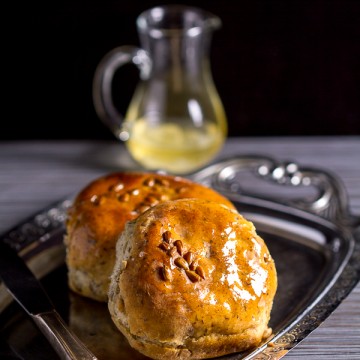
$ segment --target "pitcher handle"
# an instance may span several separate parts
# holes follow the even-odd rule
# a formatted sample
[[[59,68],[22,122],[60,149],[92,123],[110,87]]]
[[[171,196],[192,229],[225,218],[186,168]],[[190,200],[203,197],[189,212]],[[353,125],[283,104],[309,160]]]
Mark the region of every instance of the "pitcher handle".
[[[121,127],[124,116],[119,112],[114,104],[112,96],[112,83],[114,75],[120,67],[131,62],[138,67],[140,72],[139,76],[143,81],[149,78],[151,66],[151,60],[147,52],[140,48],[133,46],[120,46],[112,50],[103,57],[95,70],[92,93],[95,110],[98,116],[103,122],[113,133],[118,138],[121,140],[125,140],[123,135],[121,133]]]

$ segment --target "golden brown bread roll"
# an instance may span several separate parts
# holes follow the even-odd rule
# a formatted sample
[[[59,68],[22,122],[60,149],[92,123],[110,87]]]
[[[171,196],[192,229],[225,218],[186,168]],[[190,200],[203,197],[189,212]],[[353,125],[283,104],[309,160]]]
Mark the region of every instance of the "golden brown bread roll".
[[[156,359],[197,359],[213,357],[246,350],[259,345],[263,338],[270,335],[268,323],[277,286],[277,276],[274,262],[265,243],[257,234],[254,225],[245,219],[237,212],[216,202],[196,199],[185,199],[162,203],[150,209],[126,225],[116,248],[116,262],[110,286],[108,307],[113,321],[135,349],[149,357]]]
[[[100,301],[107,301],[107,295],[110,277],[115,261],[115,246],[120,234],[124,228],[126,222],[135,218],[145,210],[154,205],[167,200],[186,198],[202,198],[220,202],[232,208],[232,203],[214,190],[180,177],[163,175],[155,173],[131,172],[122,172],[103,176],[91,182],[77,195],[72,206],[69,210],[66,225],[66,235],[64,240],[66,248],[66,262],[68,269],[68,281],[70,289],[79,294]]]

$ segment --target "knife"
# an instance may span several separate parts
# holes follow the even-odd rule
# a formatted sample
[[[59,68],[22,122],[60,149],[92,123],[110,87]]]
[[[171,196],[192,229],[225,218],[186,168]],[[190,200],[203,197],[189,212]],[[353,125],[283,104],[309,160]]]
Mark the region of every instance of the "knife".
[[[67,326],[57,311],[40,283],[21,257],[8,245],[0,240],[0,278],[12,296],[21,306],[32,319],[62,360],[97,360],[97,358],[91,353],[71,330]]]

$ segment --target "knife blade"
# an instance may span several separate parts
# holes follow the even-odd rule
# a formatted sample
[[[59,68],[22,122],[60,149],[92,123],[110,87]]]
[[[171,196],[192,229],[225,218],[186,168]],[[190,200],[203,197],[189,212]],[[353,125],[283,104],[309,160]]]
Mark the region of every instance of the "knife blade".
[[[68,327],[57,311],[41,284],[21,257],[17,253],[16,251],[0,240],[0,279],[4,284],[11,295],[32,319],[57,353],[61,359],[68,360],[95,360],[97,359]]]

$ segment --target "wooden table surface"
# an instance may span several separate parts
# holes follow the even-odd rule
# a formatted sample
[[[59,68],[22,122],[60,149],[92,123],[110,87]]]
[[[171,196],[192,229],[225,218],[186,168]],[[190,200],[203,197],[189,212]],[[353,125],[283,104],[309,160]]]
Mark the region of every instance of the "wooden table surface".
[[[76,193],[89,181],[104,174],[121,169],[137,169],[136,164],[132,161],[122,145],[115,141],[68,141],[10,141],[0,143],[0,233],[5,232],[20,222],[51,204]],[[281,161],[290,160],[304,166],[319,167],[332,171],[341,179],[347,191],[352,214],[360,215],[360,137],[292,137],[248,138],[229,138],[218,158],[222,158],[234,155],[256,154],[270,156]],[[358,284],[349,295],[321,325],[284,357],[290,359],[353,359],[360,359],[360,284]]]

